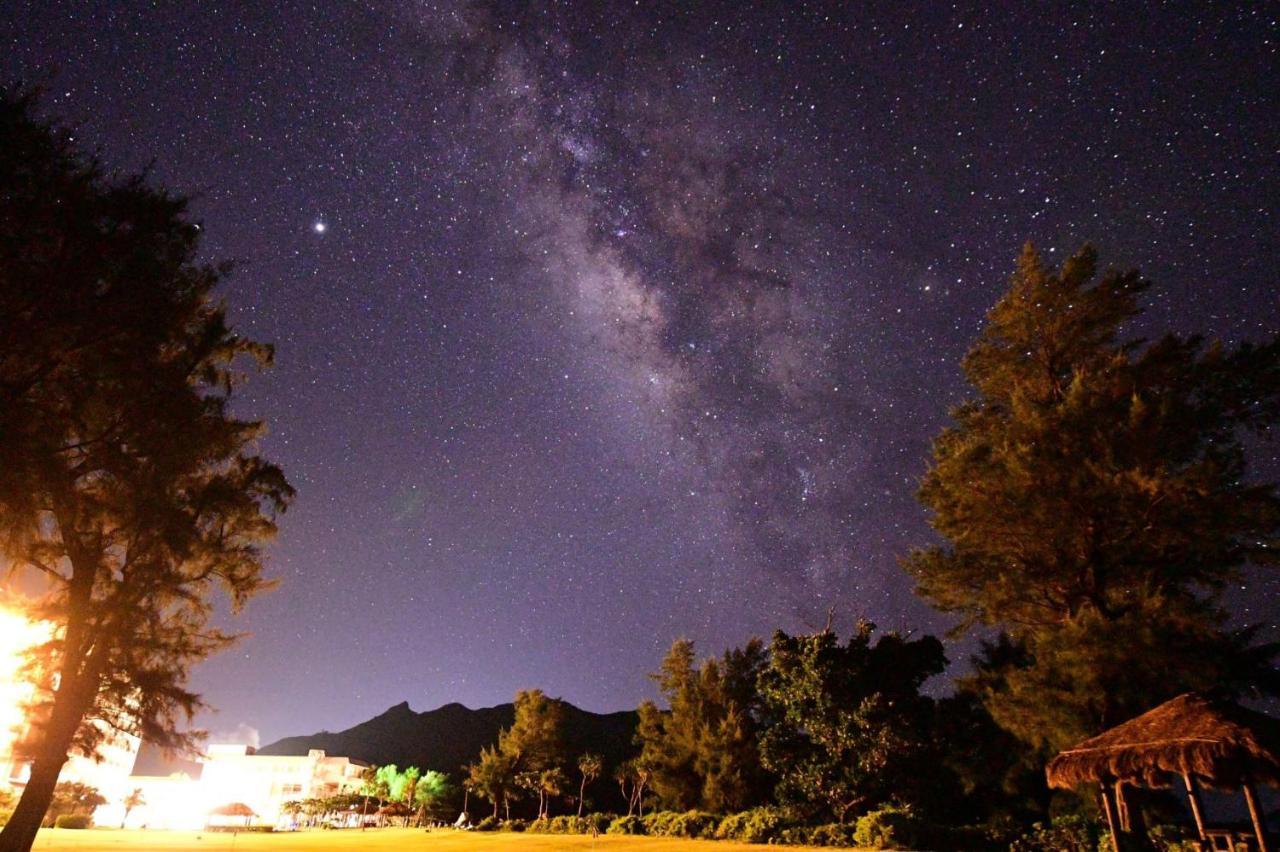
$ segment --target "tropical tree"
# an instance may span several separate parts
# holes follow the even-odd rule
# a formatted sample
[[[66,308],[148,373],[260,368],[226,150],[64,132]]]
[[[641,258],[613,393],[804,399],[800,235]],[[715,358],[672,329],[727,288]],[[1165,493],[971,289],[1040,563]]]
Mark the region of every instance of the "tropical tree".
[[[634,816],[636,795],[633,769],[633,761],[624,761],[615,768],[613,778],[618,785],[621,796],[628,804],[627,817]]]
[[[981,692],[995,720],[1038,750],[1054,750],[1124,720],[1177,693],[1198,688],[1240,693],[1276,692],[1275,645],[1257,643],[1258,628],[1233,629],[1227,622],[1221,594],[1229,584],[1249,584],[1245,566],[1274,564],[1280,532],[1280,504],[1274,483],[1261,480],[1247,465],[1250,442],[1272,430],[1280,413],[1280,339],[1230,348],[1193,336],[1167,335],[1150,342],[1130,332],[1150,283],[1132,271],[1097,274],[1097,254],[1086,246],[1053,271],[1029,245],[962,367],[976,394],[951,412],[954,423],[939,436],[919,494],[946,542],[914,551],[905,562],[923,596],[939,608],[963,617],[959,629],[985,624],[1004,632],[981,655],[971,686]]]
[[[564,786],[567,781],[564,771],[558,765],[543,770],[537,774],[537,790],[539,797],[539,819],[545,819],[549,817],[550,802],[553,797],[561,795]]]
[[[680,639],[672,645],[654,678],[670,709],[662,710],[652,700],[640,704],[637,734],[643,764],[651,771],[653,791],[664,807],[677,810],[700,808],[715,812],[740,810],[762,801],[768,792],[757,749],[759,698],[755,683],[764,660],[764,649],[759,640],[697,665],[694,644]]]
[[[548,788],[562,786],[564,777],[561,767],[564,758],[563,729],[565,712],[563,702],[546,696],[540,689],[518,691],[514,704],[515,717],[511,727],[499,733],[498,751],[504,756],[510,775],[510,782],[504,793],[507,803],[522,789],[538,796],[538,818],[545,815],[548,803]]]
[[[92,757],[101,743],[124,731],[166,748],[190,748],[195,740],[182,728],[202,702],[186,685],[190,666],[232,642],[234,637],[210,624],[215,594],[221,589],[235,610],[270,584],[263,578],[261,545],[275,532],[274,518],[293,495],[280,470],[257,454],[262,424],[233,416],[230,401],[246,364],[268,365],[272,350],[233,332],[213,291],[227,270],[198,261],[200,229],[189,219],[185,201],[138,178],[111,179],[61,133],[34,119],[32,99],[0,94],[0,558],[40,592],[29,614],[53,625],[53,638],[34,653],[31,669],[39,693],[29,713],[32,734],[19,748],[32,761],[29,780],[0,838],[5,850],[28,850],[51,803],[61,770],[72,750]]]
[[[419,768],[415,766],[409,766],[401,773],[398,787],[400,795],[395,798],[412,810],[413,806],[415,789],[421,774]]]
[[[122,802],[124,809],[121,825],[123,829],[130,815],[133,810],[146,804],[142,789],[140,788],[135,788],[123,798]]]
[[[514,721],[510,728],[500,733],[499,748],[510,760],[515,771],[539,772],[560,765],[564,758],[563,729],[565,712],[563,702],[546,696],[540,689],[518,691],[514,704]]]
[[[54,825],[57,817],[64,815],[80,815],[91,816],[96,808],[107,803],[107,799],[102,796],[98,788],[78,781],[65,781],[56,785],[44,822],[45,827]],[[0,846],[6,849],[10,847]]]
[[[361,770],[359,793],[363,798],[361,810],[362,816],[368,813],[369,798],[378,796],[379,768],[375,765],[368,765]]]
[[[433,770],[426,770],[418,780],[414,787],[413,798],[413,803],[417,810],[419,824],[430,815],[435,818],[435,812],[451,791],[447,776],[443,773]]]
[[[379,807],[383,806],[387,801],[393,800],[398,789],[403,783],[397,764],[392,763],[379,766],[376,770],[374,788]]]
[[[873,643],[874,625],[864,621],[844,645],[830,628],[812,635],[790,636],[778,630],[770,645],[769,662],[759,677],[760,693],[772,722],[759,743],[763,763],[779,777],[777,796],[783,804],[827,812],[840,821],[887,802],[914,805],[924,800],[929,788],[937,785],[936,762],[929,735],[933,703],[918,691],[926,679],[943,671],[947,664],[940,641],[930,636],[912,640],[889,632]]]
[[[585,800],[585,790],[588,785],[598,778],[603,770],[603,761],[600,755],[592,753],[585,753],[578,758],[577,764],[580,775],[580,786],[577,815],[581,818]]]
[[[638,757],[623,762],[615,769],[614,778],[619,785],[620,792],[628,804],[627,816],[637,815],[643,817],[643,801],[644,791],[652,779],[653,771]]]
[[[515,774],[511,758],[495,746],[489,746],[482,749],[478,761],[468,766],[468,790],[472,791],[493,804],[493,818],[498,818],[500,805],[508,801],[515,785]]]
[[[308,802],[314,802],[314,800],[288,800],[283,803],[280,808],[282,814],[289,817],[296,822],[305,813],[309,813],[312,811],[308,806]]]

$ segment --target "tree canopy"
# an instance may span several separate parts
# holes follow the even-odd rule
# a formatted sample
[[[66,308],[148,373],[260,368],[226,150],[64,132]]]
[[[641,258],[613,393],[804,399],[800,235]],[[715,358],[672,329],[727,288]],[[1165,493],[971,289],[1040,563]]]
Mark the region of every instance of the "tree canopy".
[[[7,845],[29,847],[69,749],[89,754],[117,728],[170,748],[193,742],[181,726],[201,704],[185,684],[190,666],[234,639],[210,623],[214,594],[220,588],[236,609],[265,587],[262,546],[293,494],[281,471],[257,452],[263,424],[234,416],[229,403],[247,365],[268,366],[272,350],[233,331],[213,291],[228,269],[197,261],[200,227],[189,219],[186,200],[154,187],[144,176],[114,177],[73,148],[65,135],[35,119],[31,97],[0,96],[0,550],[10,566],[43,591],[31,614],[54,625],[54,636],[35,661],[41,691],[26,752],[34,758],[31,779],[3,835]]]
[[[697,665],[694,644],[686,639],[674,642],[654,678],[670,709],[662,710],[652,701],[640,705],[637,738],[641,747],[640,762],[652,772],[651,789],[663,806],[681,810],[700,808],[715,812],[742,809],[756,803],[768,792],[756,745],[758,695],[755,681],[764,660],[763,645],[758,640]]]
[[[1248,443],[1269,433],[1280,410],[1280,341],[1229,347],[1193,336],[1166,335],[1150,342],[1129,331],[1152,284],[1132,271],[1097,274],[1097,254],[1086,246],[1053,271],[1029,245],[962,368],[977,394],[952,411],[954,423],[939,436],[919,493],[945,543],[916,550],[905,562],[921,594],[942,610],[962,615],[962,625],[993,625],[1006,633],[1006,647],[988,646],[975,680],[1000,724],[1040,747],[1064,746],[1190,688],[1238,690],[1274,689],[1273,647],[1256,643],[1256,631],[1229,629],[1220,593],[1248,567],[1275,563],[1280,507],[1274,485],[1249,476]]]
[[[929,748],[934,703],[919,692],[925,680],[945,670],[946,662],[941,643],[931,635],[912,640],[889,632],[873,643],[874,625],[863,621],[844,645],[830,628],[812,635],[792,636],[778,630],[771,641],[767,665],[759,675],[759,688],[770,723],[760,739],[761,761],[779,777],[777,792],[780,802],[825,811],[840,822],[883,803],[914,804],[922,801],[929,786],[936,786],[936,766],[925,772],[935,753]]]

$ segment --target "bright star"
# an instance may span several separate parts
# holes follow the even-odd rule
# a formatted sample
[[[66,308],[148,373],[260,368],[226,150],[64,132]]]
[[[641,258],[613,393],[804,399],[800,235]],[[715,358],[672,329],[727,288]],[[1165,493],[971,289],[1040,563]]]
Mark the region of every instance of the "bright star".
[[[313,229],[315,233],[319,234],[323,234],[327,230],[327,226],[325,222],[321,221],[316,221],[313,225]]]

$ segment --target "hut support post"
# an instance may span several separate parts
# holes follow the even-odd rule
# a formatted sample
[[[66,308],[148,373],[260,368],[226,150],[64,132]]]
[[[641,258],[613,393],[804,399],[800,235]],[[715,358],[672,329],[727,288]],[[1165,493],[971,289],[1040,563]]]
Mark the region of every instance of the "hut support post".
[[[1183,778],[1187,793],[1191,811],[1197,828],[1198,838],[1202,841],[1206,839],[1203,812],[1198,783],[1190,773],[1183,773]]]
[[[1122,781],[1116,781],[1114,784],[1114,795],[1118,819],[1119,828],[1123,833],[1127,834],[1132,830],[1130,822],[1130,804]]]
[[[1104,812],[1111,837],[1113,852],[1122,852],[1118,820],[1116,818],[1116,810],[1110,786],[1104,779],[1100,784]]]
[[[1272,852],[1268,841],[1265,824],[1262,815],[1259,801],[1252,781],[1246,781],[1242,786],[1243,791],[1258,842],[1259,852]]]

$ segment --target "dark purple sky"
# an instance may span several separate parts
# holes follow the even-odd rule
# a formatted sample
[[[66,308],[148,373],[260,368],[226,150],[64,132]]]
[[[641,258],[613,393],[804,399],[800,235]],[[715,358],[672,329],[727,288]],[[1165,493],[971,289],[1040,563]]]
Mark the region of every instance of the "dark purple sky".
[[[221,732],[246,723],[272,738],[354,723],[406,698],[419,710],[449,701],[491,705],[535,684],[592,710],[626,708],[652,693],[645,676],[674,637],[689,636],[710,652],[774,629],[819,626],[829,605],[889,627],[941,630],[946,624],[916,600],[894,560],[929,533],[912,493],[934,435],[963,391],[957,364],[1028,237],[1055,259],[1089,238],[1114,265],[1138,265],[1159,283],[1146,323],[1242,340],[1280,331],[1276,202],[1280,199],[1280,30],[1274,5],[1022,5],[1017,12],[923,5],[680,3],[433,4],[425,2],[18,2],[0,14],[0,76],[45,85],[45,106],[113,165],[135,169],[154,159],[157,180],[195,195],[209,256],[242,261],[224,291],[240,329],[277,345],[277,368],[253,382],[240,407],[270,420],[269,451],[300,491],[271,556],[282,589],[253,603],[240,623],[253,637],[197,670],[196,684],[222,712],[203,721]],[[1272,588],[1262,585],[1245,617],[1271,618]]]

